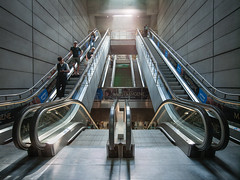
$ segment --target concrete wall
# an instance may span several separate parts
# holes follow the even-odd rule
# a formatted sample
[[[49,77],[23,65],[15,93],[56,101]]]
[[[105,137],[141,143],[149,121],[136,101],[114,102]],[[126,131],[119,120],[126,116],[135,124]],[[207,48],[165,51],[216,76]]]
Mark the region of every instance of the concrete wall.
[[[159,0],[159,11],[157,23],[158,34],[166,41],[186,60],[211,83],[214,87],[227,92],[240,93],[240,44],[240,0]]]
[[[80,41],[87,35],[89,28],[89,20],[88,20],[86,0],[13,0],[9,1],[1,0],[0,3],[0,72],[1,76],[0,81],[0,94],[20,92],[31,87],[57,63],[57,56],[65,56],[68,52],[74,40]]]

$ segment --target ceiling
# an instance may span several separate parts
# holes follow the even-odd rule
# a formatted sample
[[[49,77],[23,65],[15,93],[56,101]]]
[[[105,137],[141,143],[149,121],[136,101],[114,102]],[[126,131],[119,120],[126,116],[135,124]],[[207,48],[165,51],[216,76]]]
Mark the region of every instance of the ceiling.
[[[126,14],[130,13],[134,15],[150,15],[157,14],[158,12],[158,0],[87,0],[88,12],[89,15],[100,16],[104,16],[118,14]]]
[[[141,17],[146,21],[141,23],[146,24],[153,24],[154,21],[155,22],[157,14],[158,14],[158,4],[159,0],[87,0],[87,9],[89,17],[90,23],[90,29],[92,29],[100,25],[96,23],[99,18],[107,18],[112,17],[115,15],[130,15],[134,17]]]

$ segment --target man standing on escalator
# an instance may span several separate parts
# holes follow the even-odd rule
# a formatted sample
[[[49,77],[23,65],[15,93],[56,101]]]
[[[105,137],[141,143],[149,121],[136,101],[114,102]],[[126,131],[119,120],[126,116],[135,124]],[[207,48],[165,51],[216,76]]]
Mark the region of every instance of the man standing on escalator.
[[[83,53],[83,51],[78,47],[77,46],[77,41],[74,41],[73,47],[70,48],[70,52],[69,57],[69,59],[72,54],[73,56],[73,61],[72,59],[73,63],[74,71],[74,75],[79,75],[79,74],[80,58]],[[75,65],[77,62],[77,68],[76,70]]]
[[[67,79],[67,75],[69,71],[70,73],[70,70],[68,64],[63,61],[65,60],[61,57],[58,57],[59,64],[58,62],[57,66],[57,70],[58,72],[56,85],[57,91],[57,98],[62,99],[60,98],[64,97],[65,90]]]

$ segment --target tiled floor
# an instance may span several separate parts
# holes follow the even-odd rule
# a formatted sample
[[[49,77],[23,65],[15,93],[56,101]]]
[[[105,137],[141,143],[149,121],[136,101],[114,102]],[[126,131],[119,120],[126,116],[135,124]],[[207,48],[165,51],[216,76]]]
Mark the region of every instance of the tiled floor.
[[[117,180],[133,179],[140,180],[176,180],[225,179],[240,179],[240,146],[232,143],[224,150],[216,153],[216,157],[211,159],[206,159],[202,160],[189,158],[177,147],[171,144],[167,138],[158,130],[134,130],[133,133],[136,146],[135,153],[135,158],[129,159],[111,159],[107,158],[106,145],[108,138],[108,130],[86,130],[69,145],[64,148],[53,158],[28,157],[27,153],[16,149],[12,144],[1,146],[0,159],[0,179],[39,179],[70,180],[74,179],[78,180],[82,179],[85,180],[97,179],[104,180],[108,179]]]

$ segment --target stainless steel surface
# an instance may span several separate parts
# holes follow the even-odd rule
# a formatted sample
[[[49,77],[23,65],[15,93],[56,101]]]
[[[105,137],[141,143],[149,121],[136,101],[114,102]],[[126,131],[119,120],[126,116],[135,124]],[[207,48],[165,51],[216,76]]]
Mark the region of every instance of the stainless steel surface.
[[[111,80],[110,87],[113,87],[114,83],[114,80],[116,67],[117,55],[115,55],[113,61],[112,72],[111,76]]]
[[[27,152],[16,149],[13,144],[0,145],[0,179],[40,179],[75,180],[96,179],[113,180],[117,179],[124,180],[128,179],[145,180],[154,180],[158,179],[165,180],[170,180],[174,179],[183,180],[193,180],[211,179],[215,180],[220,179],[227,179],[236,180],[240,179],[240,153],[240,146],[231,142],[225,150],[216,152],[215,158],[201,159],[192,159],[187,157],[178,147],[173,145],[159,130],[133,130],[133,134],[136,146],[134,159],[130,158],[108,158],[106,152],[106,145],[108,138],[108,130],[85,130],[68,146],[64,147],[54,158],[28,157]]]
[[[132,55],[129,55],[130,62],[131,70],[131,75],[132,79],[133,87],[136,87],[136,82],[135,77],[133,64]]]

